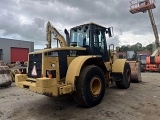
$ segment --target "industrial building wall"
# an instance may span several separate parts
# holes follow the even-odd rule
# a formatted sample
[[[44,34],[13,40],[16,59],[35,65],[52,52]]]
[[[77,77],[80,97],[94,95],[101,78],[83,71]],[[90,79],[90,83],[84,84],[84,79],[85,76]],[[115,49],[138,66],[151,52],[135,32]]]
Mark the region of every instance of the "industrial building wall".
[[[34,42],[27,41],[17,40],[2,38],[0,38],[0,49],[1,49],[3,54],[2,57],[4,62],[9,63],[11,62],[11,59],[14,60],[12,59],[17,60],[15,59],[16,55],[13,59],[13,53],[11,53],[16,51],[12,51],[14,47],[16,49],[17,49],[17,55],[22,53],[19,53],[22,52],[23,49],[29,50],[29,52],[33,52],[34,50]],[[19,51],[18,52],[18,48],[20,50],[20,48],[22,48],[21,51]],[[21,57],[25,56],[24,55],[23,53]],[[26,52],[25,53],[26,55]]]

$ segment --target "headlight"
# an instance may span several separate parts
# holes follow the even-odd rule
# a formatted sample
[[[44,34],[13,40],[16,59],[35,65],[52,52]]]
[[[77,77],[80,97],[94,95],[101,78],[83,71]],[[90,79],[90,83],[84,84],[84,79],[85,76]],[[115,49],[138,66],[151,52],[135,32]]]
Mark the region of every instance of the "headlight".
[[[50,65],[53,67],[55,67],[55,64],[53,63]]]

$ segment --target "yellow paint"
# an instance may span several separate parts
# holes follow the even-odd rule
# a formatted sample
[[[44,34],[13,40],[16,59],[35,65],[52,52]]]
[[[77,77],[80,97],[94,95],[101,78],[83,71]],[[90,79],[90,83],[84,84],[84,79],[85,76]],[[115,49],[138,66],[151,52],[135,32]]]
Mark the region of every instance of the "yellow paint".
[[[72,91],[71,85],[60,84],[58,83],[57,85],[56,79],[44,78],[38,78],[37,80],[36,78],[36,82],[27,81],[23,80],[18,82],[17,85],[18,86],[22,88],[28,87],[27,88],[31,91],[36,92],[42,94],[54,96],[62,95],[64,94],[71,93]]]
[[[36,86],[39,87],[52,87],[57,85],[57,82],[56,78],[50,79],[52,78],[37,78],[36,81]]]
[[[18,82],[21,82],[27,80],[27,75],[25,74],[16,74],[15,77],[15,82],[16,86],[18,86]]]
[[[70,84],[73,85],[74,88],[74,84],[75,76],[79,76],[80,71],[83,64],[87,59],[92,58],[96,58],[96,56],[78,56],[80,57],[76,57],[70,64],[67,71],[66,78],[65,84],[66,82],[66,84]]]
[[[54,57],[44,56],[45,57],[41,60],[43,60],[42,65],[42,71],[43,77],[46,77],[46,70],[56,70],[56,80],[57,82],[61,80],[60,79],[59,67],[60,69],[59,65],[59,61],[58,57]],[[52,65],[51,67],[51,64],[55,64],[54,68]]]
[[[31,54],[35,54],[42,53],[42,54],[46,52],[56,51],[65,50],[86,50],[86,48],[80,47],[63,47],[61,48],[57,48],[45,49],[32,52],[28,53]]]
[[[113,62],[112,69],[113,74],[114,72],[117,73],[123,73],[124,67],[124,65],[126,61],[126,59],[117,59]]]

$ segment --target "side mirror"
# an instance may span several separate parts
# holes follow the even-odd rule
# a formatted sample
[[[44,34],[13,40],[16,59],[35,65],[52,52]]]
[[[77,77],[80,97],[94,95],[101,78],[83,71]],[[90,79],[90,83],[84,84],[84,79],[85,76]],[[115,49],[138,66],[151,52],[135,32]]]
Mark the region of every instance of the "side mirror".
[[[114,36],[113,31],[113,27],[110,27],[106,29],[106,35],[107,33],[109,37],[113,37]]]

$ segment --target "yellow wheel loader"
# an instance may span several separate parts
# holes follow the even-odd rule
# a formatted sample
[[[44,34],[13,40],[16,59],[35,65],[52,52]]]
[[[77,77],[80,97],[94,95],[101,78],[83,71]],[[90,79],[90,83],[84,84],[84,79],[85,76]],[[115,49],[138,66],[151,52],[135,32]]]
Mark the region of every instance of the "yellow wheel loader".
[[[117,87],[121,89],[126,89],[130,87],[131,77],[131,69],[129,64],[126,59],[116,59],[114,55],[114,45],[109,45],[109,49],[107,49],[107,45],[106,34],[110,37],[112,36],[112,27],[107,28],[100,25],[94,23],[90,23],[77,26],[70,29],[70,33],[65,29],[66,38],[66,42],[63,37],[48,21],[47,28],[47,39],[48,43],[45,49],[29,53],[29,59],[27,69],[27,74],[16,74],[15,79],[16,85],[22,88],[27,88],[32,91],[45,95],[50,96],[59,96],[63,95],[68,94],[72,95],[75,100],[79,105],[87,107],[92,107],[100,103],[104,96],[105,92],[105,88],[113,81],[115,82]],[[60,47],[55,48],[51,48],[51,34],[53,34],[56,40],[59,41]]]
[[[137,83],[142,81],[141,76],[141,62],[138,56],[137,51],[131,50],[129,50],[125,52],[123,53],[125,54],[121,53],[123,54],[119,54],[119,58],[121,59],[125,59],[124,58],[128,60],[126,61],[130,64],[131,72],[131,82],[133,82]],[[119,47],[118,48],[119,50]]]

